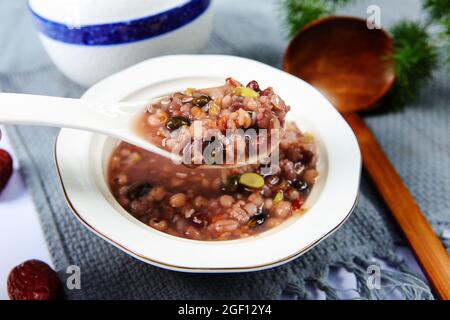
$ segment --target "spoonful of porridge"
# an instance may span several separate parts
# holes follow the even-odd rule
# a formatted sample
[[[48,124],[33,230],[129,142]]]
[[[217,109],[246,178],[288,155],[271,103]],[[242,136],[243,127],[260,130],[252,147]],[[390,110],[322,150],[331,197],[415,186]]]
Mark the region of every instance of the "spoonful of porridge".
[[[76,99],[20,94],[0,93],[0,124],[21,124],[63,127],[96,132],[114,137],[174,161],[190,166],[236,166],[267,161],[269,155],[275,150],[284,129],[286,112],[290,109],[271,87],[261,90],[257,81],[252,81],[245,86],[231,78],[227,78],[224,85],[219,87],[203,89],[188,88],[147,102],[118,102],[108,103]]]

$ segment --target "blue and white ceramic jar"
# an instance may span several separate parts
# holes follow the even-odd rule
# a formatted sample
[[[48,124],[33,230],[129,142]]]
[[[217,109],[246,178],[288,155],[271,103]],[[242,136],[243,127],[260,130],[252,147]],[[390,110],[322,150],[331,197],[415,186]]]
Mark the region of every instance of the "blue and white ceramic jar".
[[[48,53],[58,68],[67,76],[83,86],[90,86],[109,75],[148,58],[168,54],[198,53],[206,44],[212,29],[212,19],[211,0],[47,0],[30,0],[29,4],[31,13],[41,39]]]

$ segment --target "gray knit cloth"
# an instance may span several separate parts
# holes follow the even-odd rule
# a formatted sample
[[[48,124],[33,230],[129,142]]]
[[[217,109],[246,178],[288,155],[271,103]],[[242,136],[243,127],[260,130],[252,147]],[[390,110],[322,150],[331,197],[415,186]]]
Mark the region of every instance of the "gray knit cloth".
[[[306,254],[286,265],[265,271],[236,274],[189,274],[164,270],[141,262],[120,251],[91,233],[76,220],[66,205],[53,163],[53,145],[58,129],[30,127],[9,127],[7,133],[13,142],[25,181],[35,203],[55,267],[64,278],[66,267],[73,264],[82,267],[82,290],[66,290],[67,297],[78,299],[279,299],[283,291],[294,294],[300,299],[312,297],[309,289],[316,287],[324,291],[329,299],[339,298],[343,294],[330,286],[327,280],[329,272],[336,267],[344,267],[356,276],[358,291],[362,299],[383,299],[395,289],[398,293],[409,299],[433,299],[429,287],[408,269],[404,262],[395,255],[395,245],[404,243],[389,213],[366,176],[363,176],[360,199],[355,212],[342,228]],[[450,124],[449,94],[446,75],[442,73],[427,87],[419,101],[402,112],[368,116],[367,121],[385,150],[438,234],[450,224]],[[237,10],[245,4],[239,0],[216,0],[214,6],[222,12],[215,19],[215,30],[206,52],[233,54],[251,58],[279,66],[286,41],[281,33],[278,16],[271,1],[246,1],[246,10]],[[33,93],[78,98],[84,90],[62,76],[49,61],[35,59],[43,62],[32,71],[0,73],[0,91]],[[382,270],[382,290],[371,290],[366,286],[367,266],[375,263],[374,258],[384,259],[392,268]],[[17,5],[17,1],[0,0],[2,10],[10,5],[15,8],[13,17],[22,23],[12,24],[28,39],[33,32],[25,14],[23,4]],[[35,40],[26,53],[2,52],[3,57],[24,56],[23,64],[29,63],[34,52],[42,52]],[[4,38],[10,34],[0,25],[0,44],[9,42]],[[0,13],[0,18],[9,18]]]

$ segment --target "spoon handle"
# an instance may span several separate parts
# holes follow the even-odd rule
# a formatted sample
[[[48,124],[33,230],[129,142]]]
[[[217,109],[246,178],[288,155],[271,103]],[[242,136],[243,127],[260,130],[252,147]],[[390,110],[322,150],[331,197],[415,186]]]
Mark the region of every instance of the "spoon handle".
[[[450,299],[450,257],[442,244],[434,232],[393,166],[383,151],[370,130],[360,116],[354,113],[348,113],[343,116],[354,131],[359,143],[361,149],[364,165],[366,169],[404,234],[423,271],[430,283],[437,297],[446,300]]]
[[[3,124],[20,124],[39,125],[61,127],[67,127],[77,129],[84,129],[96,131],[101,130],[108,126],[108,119],[105,115],[98,111],[98,106],[94,103],[78,99],[62,98],[45,96],[22,94],[0,93],[0,122]]]
[[[135,145],[172,160],[179,161],[179,156],[156,146],[132,131],[130,121],[149,101],[120,102],[104,103],[79,99],[62,98],[56,97],[22,94],[0,93],[0,124],[15,124],[36,125],[69,128],[89,131],[108,135]]]

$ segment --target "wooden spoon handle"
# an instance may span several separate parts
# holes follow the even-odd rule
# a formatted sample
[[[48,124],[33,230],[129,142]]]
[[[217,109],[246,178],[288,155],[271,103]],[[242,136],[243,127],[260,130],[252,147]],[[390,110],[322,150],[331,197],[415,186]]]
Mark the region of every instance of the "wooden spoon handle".
[[[344,114],[344,117],[352,128],[358,140],[362,152],[363,162],[365,167],[404,234],[423,271],[430,283],[436,295],[439,299],[450,300],[450,257],[442,244],[434,232],[393,166],[390,162],[364,121],[360,116],[354,113]]]

